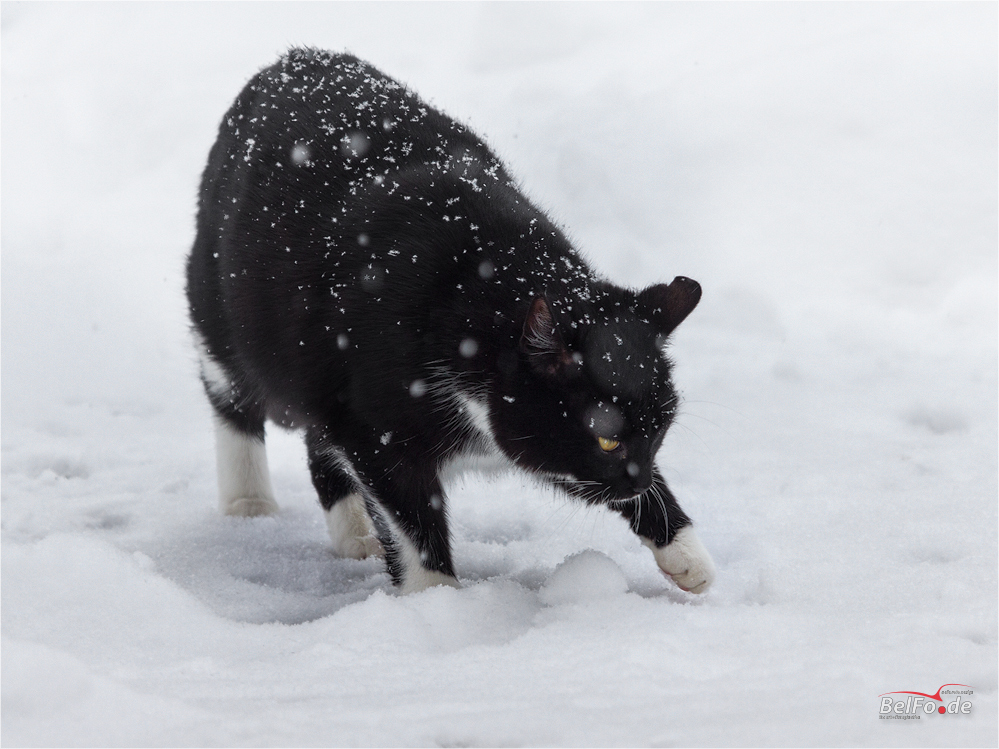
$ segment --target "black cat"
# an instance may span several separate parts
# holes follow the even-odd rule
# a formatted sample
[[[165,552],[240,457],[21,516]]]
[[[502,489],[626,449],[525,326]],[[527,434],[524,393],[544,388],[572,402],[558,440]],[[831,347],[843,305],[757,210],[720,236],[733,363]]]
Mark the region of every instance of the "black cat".
[[[447,473],[469,456],[493,454],[586,502],[605,504],[623,516],[680,588],[702,593],[713,581],[713,564],[653,462],[678,405],[664,348],[667,337],[699,302],[699,284],[684,277],[635,293],[597,278],[550,219],[523,196],[492,152],[473,134],[368,64],[350,56],[297,48],[250,80],[225,117],[202,179],[196,238],[187,266],[187,293],[201,356],[204,387],[216,413],[218,474],[222,512],[237,516],[276,512],[264,450],[264,420],[305,431],[311,472],[337,553],[351,558],[384,553],[393,580],[407,593],[438,584],[457,585],[451,558],[443,482]]]

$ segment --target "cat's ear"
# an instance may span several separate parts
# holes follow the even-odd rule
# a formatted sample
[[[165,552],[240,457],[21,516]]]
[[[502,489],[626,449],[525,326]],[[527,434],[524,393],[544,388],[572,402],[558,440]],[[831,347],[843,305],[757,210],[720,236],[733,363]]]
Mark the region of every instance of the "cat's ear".
[[[573,360],[558,331],[551,310],[543,297],[536,297],[532,302],[525,321],[519,347],[528,357],[531,367],[538,373],[550,376],[556,376],[563,372],[566,367],[573,364]]]
[[[701,297],[701,288],[697,281],[678,275],[670,284],[659,284],[651,286],[639,293],[638,298],[639,304],[651,314],[652,320],[657,326],[661,334],[668,335],[684,320],[697,305]]]

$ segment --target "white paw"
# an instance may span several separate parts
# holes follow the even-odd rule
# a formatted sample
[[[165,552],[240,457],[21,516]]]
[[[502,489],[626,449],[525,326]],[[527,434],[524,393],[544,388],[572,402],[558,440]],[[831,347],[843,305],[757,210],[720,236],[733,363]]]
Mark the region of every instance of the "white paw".
[[[252,517],[273,515],[280,511],[277,503],[269,497],[238,497],[222,501],[222,507],[224,514],[237,517]]]
[[[341,558],[363,559],[370,556],[384,557],[385,553],[382,545],[375,535],[375,529],[365,508],[363,498],[359,495],[353,494],[339,501],[325,515],[334,553]]]
[[[688,526],[680,530],[668,545],[657,548],[652,541],[642,538],[643,543],[652,550],[659,568],[683,590],[698,594],[706,592],[715,578],[715,567],[710,555],[692,528]]]
[[[428,588],[436,586],[447,586],[460,589],[461,585],[455,577],[436,571],[428,570],[422,567],[407,569],[404,577],[404,581],[399,590],[401,594],[406,595],[422,591]]]
[[[362,559],[370,557],[384,558],[385,554],[384,549],[380,541],[373,535],[343,539],[340,543],[334,544],[333,552],[341,558]]]

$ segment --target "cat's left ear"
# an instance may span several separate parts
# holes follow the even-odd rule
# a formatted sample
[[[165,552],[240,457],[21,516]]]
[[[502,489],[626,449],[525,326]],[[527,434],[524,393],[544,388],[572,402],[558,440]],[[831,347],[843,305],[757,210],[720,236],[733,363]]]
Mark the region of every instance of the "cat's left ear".
[[[652,320],[657,326],[661,335],[669,335],[690,313],[697,305],[701,297],[701,288],[697,281],[678,275],[670,284],[659,284],[651,286],[639,293],[638,302],[651,314]]]
[[[532,369],[541,374],[554,377],[562,373],[575,362],[559,333],[549,306],[543,297],[536,297],[533,301],[526,317],[520,342],[520,348],[527,356]]]

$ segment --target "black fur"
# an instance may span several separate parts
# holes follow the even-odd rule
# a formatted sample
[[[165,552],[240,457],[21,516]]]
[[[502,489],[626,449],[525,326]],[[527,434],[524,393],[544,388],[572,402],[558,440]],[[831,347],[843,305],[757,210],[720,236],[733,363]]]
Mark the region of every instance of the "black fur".
[[[295,49],[250,81],[225,117],[202,180],[196,239],[187,265],[190,315],[210,354],[232,380],[232,393],[208,393],[216,412],[239,431],[261,439],[266,416],[286,427],[304,428],[314,484],[325,509],[355,490],[365,497],[397,583],[405,572],[391,525],[407,534],[428,569],[454,575],[439,468],[457,456],[490,448],[490,438],[473,426],[468,401],[485,404],[495,445],[512,462],[587,502],[605,502],[627,519],[636,533],[663,547],[689,522],[652,462],[676,411],[677,398],[662,349],[667,337],[700,300],[700,286],[683,278],[636,293],[597,279],[555,224],[520,193],[495,156],[478,137],[369,65],[351,56]],[[598,436],[620,442],[612,452],[600,448]]]

